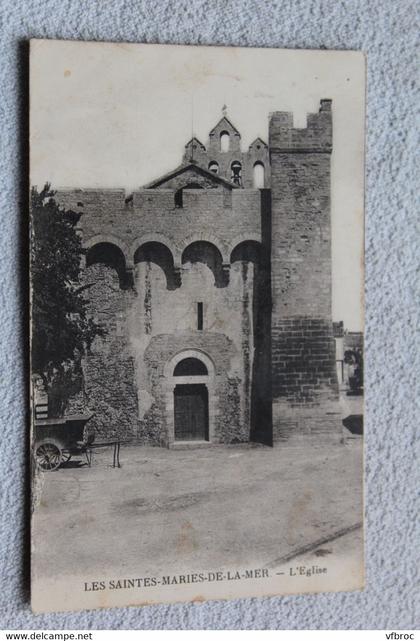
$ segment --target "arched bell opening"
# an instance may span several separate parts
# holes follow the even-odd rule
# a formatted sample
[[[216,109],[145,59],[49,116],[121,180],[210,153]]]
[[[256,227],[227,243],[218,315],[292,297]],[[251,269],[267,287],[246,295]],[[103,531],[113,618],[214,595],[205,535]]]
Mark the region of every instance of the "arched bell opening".
[[[233,161],[231,164],[231,181],[235,184],[239,186],[242,186],[242,166],[241,162],[237,161]]]
[[[219,172],[219,164],[215,161],[211,161],[208,166],[209,171],[210,171],[215,174],[218,174]]]
[[[214,245],[207,241],[195,241],[185,248],[182,255],[182,264],[191,263],[201,263],[207,266],[213,273],[215,286],[219,288],[228,286],[228,276],[223,268],[223,259],[220,250]]]
[[[253,187],[256,189],[263,189],[265,186],[265,169],[264,164],[260,161],[256,161],[253,167]]]
[[[125,257],[123,251],[116,245],[110,242],[101,242],[94,245],[87,250],[86,257],[86,268],[98,263],[103,264],[107,267],[116,271],[119,279],[119,284],[121,289],[126,289],[131,285],[128,273],[127,273]]]
[[[220,150],[222,153],[226,153],[229,151],[230,147],[230,135],[228,131],[222,131],[220,134]]]
[[[168,290],[173,290],[179,287],[179,277],[174,266],[174,259],[171,251],[165,244],[155,241],[151,241],[143,244],[134,252],[134,264],[145,263],[152,263],[160,267],[166,278],[166,286]]]

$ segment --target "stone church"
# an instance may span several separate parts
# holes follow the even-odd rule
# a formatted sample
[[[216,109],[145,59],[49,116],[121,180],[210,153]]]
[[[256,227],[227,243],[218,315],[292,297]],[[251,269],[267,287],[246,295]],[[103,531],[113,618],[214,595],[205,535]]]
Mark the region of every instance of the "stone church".
[[[85,408],[95,412],[95,425],[101,436],[133,439],[140,443],[173,447],[208,443],[277,442],[311,437],[341,439],[331,306],[330,162],[332,150],[332,104],[326,99],[320,102],[319,112],[308,115],[306,129],[294,129],[292,113],[276,112],[270,115],[268,143],[258,138],[244,151],[240,133],[225,114],[212,130],[205,145],[194,136],[186,145],[180,166],[129,195],[122,189],[76,189],[56,192],[58,203],[81,213],[80,226],[87,257],[83,272],[90,313],[103,325],[107,334],[96,339],[83,364]]]

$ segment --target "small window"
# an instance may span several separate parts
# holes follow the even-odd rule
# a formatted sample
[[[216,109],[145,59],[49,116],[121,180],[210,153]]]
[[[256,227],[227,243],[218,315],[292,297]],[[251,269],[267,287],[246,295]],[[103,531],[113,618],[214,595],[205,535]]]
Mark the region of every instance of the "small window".
[[[183,191],[184,190],[180,189],[175,192],[174,201],[175,207],[182,208],[183,206]]]
[[[196,358],[190,357],[184,359],[177,364],[174,370],[174,376],[204,376],[208,374],[207,368],[203,362]]]
[[[265,170],[263,162],[255,162],[253,170],[253,185],[255,189],[260,189],[264,188],[265,180]]]
[[[230,137],[228,132],[227,131],[223,131],[220,135],[220,148],[221,152],[228,152],[230,147]]]
[[[203,303],[198,301],[197,306],[197,330],[203,330]]]
[[[234,184],[241,185],[242,183],[242,167],[240,162],[238,161],[234,161],[231,165],[231,180]]]
[[[214,172],[212,173],[218,174],[219,172],[219,166],[217,162],[213,161],[209,163],[209,168],[208,166],[209,171]]]

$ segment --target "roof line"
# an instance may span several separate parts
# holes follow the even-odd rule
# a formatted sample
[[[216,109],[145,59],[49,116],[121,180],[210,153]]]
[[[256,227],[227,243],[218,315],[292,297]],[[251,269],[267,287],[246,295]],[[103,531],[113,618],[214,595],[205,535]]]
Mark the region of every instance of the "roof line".
[[[259,136],[258,136],[250,143],[249,147],[250,147],[256,142],[259,140],[260,141],[266,146],[268,147],[268,144]]]
[[[195,136],[191,137],[185,145],[185,148],[187,148],[189,144],[195,140],[196,141],[204,148],[204,150],[206,149],[205,145],[194,135]]]
[[[194,168],[200,172],[205,176],[210,177],[213,181],[218,182],[227,186],[232,189],[240,188],[233,183],[195,163],[188,162],[180,165],[173,170],[167,173],[143,186],[143,189],[150,189],[154,188],[158,186],[167,180],[180,173],[190,168]]]
[[[216,124],[211,130],[209,134],[210,136],[214,131],[218,126],[219,126],[221,122],[226,121],[235,132],[240,136],[241,136],[240,132],[238,130],[233,124],[227,117],[228,116],[223,116]]]

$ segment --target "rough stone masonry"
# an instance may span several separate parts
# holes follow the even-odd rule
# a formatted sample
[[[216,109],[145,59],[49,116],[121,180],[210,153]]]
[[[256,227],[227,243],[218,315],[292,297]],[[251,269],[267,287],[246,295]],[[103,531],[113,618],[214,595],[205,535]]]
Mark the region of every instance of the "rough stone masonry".
[[[294,129],[292,113],[276,112],[270,116],[268,145],[258,137],[246,151],[241,149],[241,135],[225,115],[210,133],[207,147],[194,136],[186,145],[182,165],[128,196],[123,189],[73,189],[56,193],[61,206],[82,212],[80,223],[87,254],[83,272],[90,312],[106,329],[105,337],[97,338],[84,361],[84,408],[95,412],[95,426],[102,435],[134,439],[140,443],[173,447],[188,444],[259,442],[269,445],[310,437],[341,439],[331,307],[330,159],[332,151],[332,113],[330,100],[321,100],[319,113],[309,115],[306,129]]]

